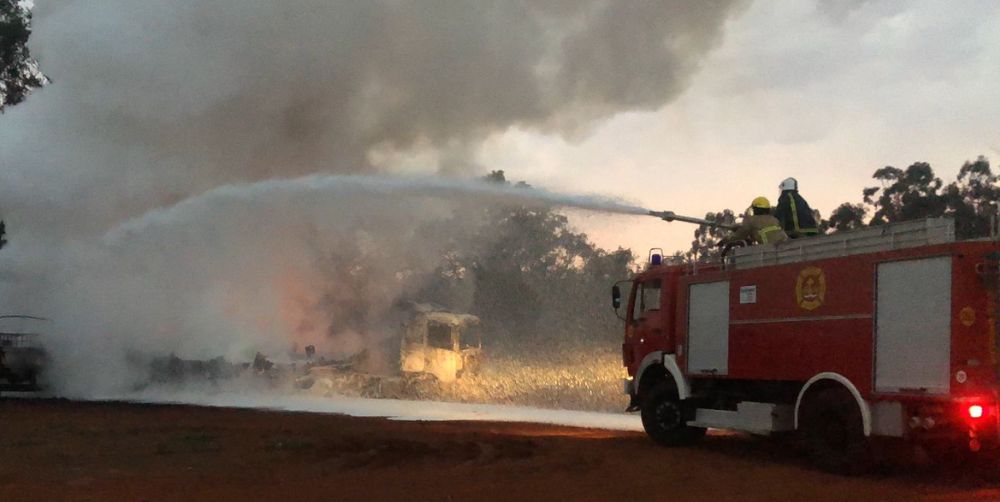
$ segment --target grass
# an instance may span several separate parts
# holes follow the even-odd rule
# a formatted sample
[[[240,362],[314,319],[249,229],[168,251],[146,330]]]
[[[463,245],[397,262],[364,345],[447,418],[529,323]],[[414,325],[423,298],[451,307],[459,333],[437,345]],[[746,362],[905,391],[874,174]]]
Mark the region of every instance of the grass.
[[[463,379],[443,389],[443,398],[450,400],[470,402],[516,404],[550,408],[596,411],[622,411],[627,404],[627,397],[621,393],[621,380],[625,375],[618,352],[607,350],[580,348],[549,353],[530,351],[516,355],[508,351],[490,354],[484,363],[480,374]]]
[[[475,403],[511,404],[557,409],[614,412],[625,410],[628,400],[621,390],[621,380],[626,376],[618,346],[592,344],[567,347],[549,344],[539,347],[530,346],[492,347],[486,350],[486,356],[479,374],[464,377],[452,384],[442,384],[441,389],[426,395],[425,399]],[[365,388],[370,387],[359,375],[347,375],[341,378],[318,378],[311,392],[326,395],[366,396]],[[384,387],[394,381],[383,384],[381,397],[400,397],[412,399],[417,396],[397,395]]]

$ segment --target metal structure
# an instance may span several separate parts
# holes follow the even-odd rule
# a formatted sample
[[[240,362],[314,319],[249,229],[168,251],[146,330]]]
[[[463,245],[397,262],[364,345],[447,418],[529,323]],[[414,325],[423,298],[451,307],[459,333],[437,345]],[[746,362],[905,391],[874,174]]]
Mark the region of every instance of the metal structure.
[[[761,434],[798,431],[806,436],[822,466],[839,470],[859,466],[868,437],[903,438],[916,441],[957,443],[975,451],[986,445],[1000,446],[1000,362],[996,325],[1000,310],[1000,244],[990,239],[956,242],[950,219],[929,219],[739,249],[723,263],[692,268],[681,265],[651,265],[634,277],[627,293],[613,287],[613,302],[625,321],[623,360],[629,374],[623,389],[631,396],[630,411],[640,410],[647,433],[661,444],[672,445],[692,442],[708,427],[739,429]]]
[[[419,312],[404,327],[404,334],[401,343],[400,369],[403,374],[429,374],[444,384],[453,382],[465,374],[478,372],[482,358],[482,341],[478,331],[473,330],[480,322],[479,318],[471,315],[436,311],[434,312]]]
[[[873,227],[868,227],[851,231],[798,239],[792,239],[776,244],[763,244],[733,249],[728,264],[737,269],[742,269],[848,256],[867,253],[883,252],[953,242],[955,238],[954,221],[949,218],[930,218]]]
[[[0,315],[0,391],[35,391],[40,389],[40,379],[48,359],[47,354],[40,342],[41,334],[38,325],[47,319],[28,315]]]
[[[148,379],[136,387],[141,389],[151,385],[175,385],[190,382],[212,383],[251,375],[278,386],[294,384],[297,388],[368,397],[417,398],[434,397],[441,387],[478,372],[483,358],[482,341],[478,331],[479,317],[453,313],[425,306],[415,306],[399,332],[399,356],[397,366],[386,373],[373,371],[373,367],[383,371],[383,365],[369,359],[371,355],[367,349],[343,359],[329,359],[317,354],[314,346],[305,346],[305,353],[291,354],[289,359],[273,361],[258,352],[252,362],[231,362],[221,357],[205,360],[183,359],[173,354],[166,357],[150,357],[137,354],[130,355],[130,363],[148,372]]]
[[[320,360],[307,365],[306,374],[297,379],[297,387],[307,389],[319,386],[333,392],[357,393],[365,397],[412,398],[434,397],[442,387],[479,372],[483,358],[481,335],[476,328],[480,321],[476,316],[454,313],[419,305],[402,328],[399,363],[396,374],[380,374],[367,371],[365,355],[344,361]]]

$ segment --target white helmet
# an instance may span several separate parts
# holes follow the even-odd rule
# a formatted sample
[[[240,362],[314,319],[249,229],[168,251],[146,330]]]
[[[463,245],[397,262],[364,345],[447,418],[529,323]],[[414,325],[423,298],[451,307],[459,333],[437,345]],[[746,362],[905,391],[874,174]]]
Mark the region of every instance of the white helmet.
[[[798,190],[798,184],[796,178],[788,178],[780,182],[779,189],[783,191],[788,190]]]

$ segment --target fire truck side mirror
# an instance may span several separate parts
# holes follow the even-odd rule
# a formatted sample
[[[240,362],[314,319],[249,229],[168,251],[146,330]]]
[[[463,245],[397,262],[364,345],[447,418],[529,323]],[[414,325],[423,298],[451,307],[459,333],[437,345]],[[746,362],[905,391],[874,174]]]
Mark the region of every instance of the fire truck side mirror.
[[[627,320],[621,311],[623,301],[621,284],[626,284],[626,291],[631,291],[632,287],[632,280],[622,280],[614,284],[611,291],[612,306],[615,311],[616,316],[623,321]]]

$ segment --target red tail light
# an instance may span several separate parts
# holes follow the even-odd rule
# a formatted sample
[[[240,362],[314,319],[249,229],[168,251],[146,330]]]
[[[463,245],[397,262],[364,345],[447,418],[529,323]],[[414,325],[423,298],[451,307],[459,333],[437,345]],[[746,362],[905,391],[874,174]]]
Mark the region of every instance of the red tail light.
[[[968,413],[969,417],[973,419],[978,419],[984,416],[984,408],[980,405],[970,405],[968,408]]]

